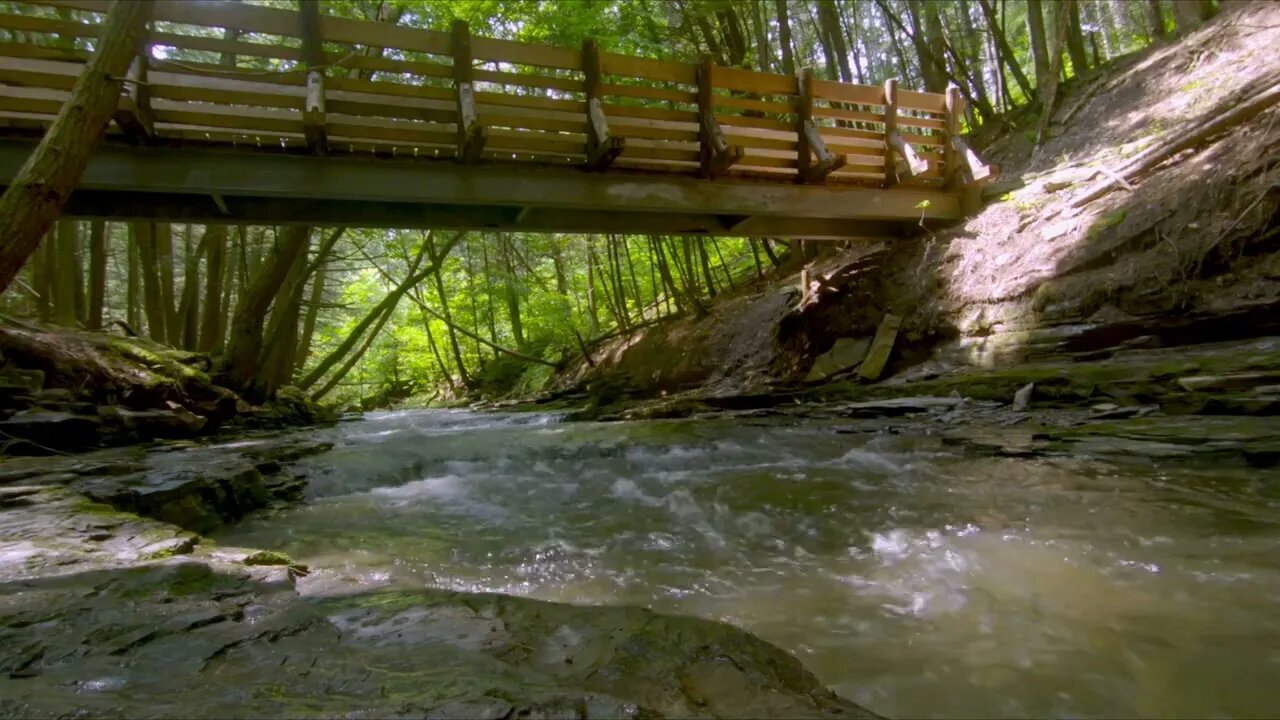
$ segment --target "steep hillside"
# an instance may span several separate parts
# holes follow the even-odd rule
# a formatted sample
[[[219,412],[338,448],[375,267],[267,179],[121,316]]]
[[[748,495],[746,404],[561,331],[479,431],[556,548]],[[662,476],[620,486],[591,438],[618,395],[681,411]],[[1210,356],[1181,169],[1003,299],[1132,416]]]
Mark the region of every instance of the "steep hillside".
[[[1046,144],[1033,149],[1035,118],[1014,119],[992,139],[974,138],[986,160],[1001,164],[1004,176],[987,190],[988,205],[966,223],[911,240],[858,246],[814,260],[806,270],[824,286],[800,307],[799,272],[762,291],[721,302],[707,318],[681,320],[642,331],[598,351],[595,366],[574,366],[559,378],[558,388],[614,386],[649,395],[667,395],[694,388],[701,397],[757,393],[800,382],[839,338],[870,338],[887,312],[903,320],[885,375],[898,382],[972,369],[1002,367],[1039,359],[1140,348],[1164,347],[1280,334],[1280,241],[1275,222],[1280,200],[1280,134],[1275,103],[1280,77],[1280,4],[1226,3],[1220,16],[1189,36],[1120,60],[1062,89]],[[850,369],[817,373],[838,380]]]

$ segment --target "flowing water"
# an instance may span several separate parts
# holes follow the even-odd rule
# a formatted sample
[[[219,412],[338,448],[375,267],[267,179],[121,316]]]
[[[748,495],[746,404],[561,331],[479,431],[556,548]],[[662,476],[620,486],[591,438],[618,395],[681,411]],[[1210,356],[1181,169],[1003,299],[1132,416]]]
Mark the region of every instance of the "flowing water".
[[[318,594],[426,586],[501,592],[582,604],[633,604],[730,622],[793,652],[831,688],[882,714],[900,717],[1273,716],[1280,711],[1280,472],[1135,463],[1116,466],[1094,460],[975,457],[921,433],[849,433],[839,422],[730,419],[607,424],[559,423],[547,416],[494,416],[444,410],[377,414],[310,435],[329,435],[336,448],[305,462],[311,481],[309,504],[226,530],[217,538],[224,543],[280,549],[316,569],[303,590]]]

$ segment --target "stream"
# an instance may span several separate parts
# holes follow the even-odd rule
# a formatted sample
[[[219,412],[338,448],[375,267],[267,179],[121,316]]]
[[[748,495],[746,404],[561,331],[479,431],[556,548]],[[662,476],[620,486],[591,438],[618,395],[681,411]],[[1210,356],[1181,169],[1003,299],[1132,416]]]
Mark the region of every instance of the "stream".
[[[890,717],[999,717],[1266,716],[1280,709],[1280,471],[1181,465],[1165,460],[1114,465],[1087,458],[1006,458],[977,456],[922,432],[851,432],[847,422],[742,418],[615,423],[560,423],[553,415],[481,415],[456,410],[378,413],[304,435],[333,442],[334,449],[301,462],[309,476],[308,504],[224,529],[214,537],[220,543],[282,550],[314,570],[298,587],[311,596],[426,586],[513,594],[578,604],[640,606],[734,623],[797,655],[820,679],[845,697]]]

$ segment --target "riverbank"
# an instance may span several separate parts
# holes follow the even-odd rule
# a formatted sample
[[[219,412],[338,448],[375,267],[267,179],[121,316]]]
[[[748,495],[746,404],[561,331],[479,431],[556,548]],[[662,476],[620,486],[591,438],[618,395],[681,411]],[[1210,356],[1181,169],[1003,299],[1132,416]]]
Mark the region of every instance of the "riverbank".
[[[298,590],[309,569],[271,550],[220,546],[204,534],[256,512],[280,510],[299,500],[308,478],[294,464],[301,458],[330,449],[330,444],[251,438],[224,444],[177,443],[148,452],[131,447],[50,459],[10,460],[0,467],[0,692],[0,715],[28,717],[97,716],[163,717],[424,715],[428,717],[874,717],[828,691],[789,654],[726,624],[660,615],[637,608],[578,607],[499,595],[424,589],[412,592]]]
[[[24,324],[0,325],[0,453],[9,456],[49,456],[98,448],[149,444],[155,441],[216,436],[219,432],[235,432],[332,422],[336,414],[310,401],[304,394],[285,388],[267,403],[255,404],[216,382],[210,375],[214,360],[209,354],[177,350],[142,338]]]

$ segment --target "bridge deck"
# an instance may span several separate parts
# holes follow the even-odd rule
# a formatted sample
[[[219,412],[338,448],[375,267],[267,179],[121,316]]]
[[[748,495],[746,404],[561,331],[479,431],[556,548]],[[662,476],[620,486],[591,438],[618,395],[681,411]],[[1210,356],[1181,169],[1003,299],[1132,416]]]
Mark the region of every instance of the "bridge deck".
[[[481,226],[536,230],[632,231],[831,236],[880,235],[925,219],[958,220],[964,186],[987,172],[958,138],[958,97],[816,80],[716,66],[646,59],[599,51],[592,40],[575,49],[471,36],[462,22],[447,33],[323,15],[313,3],[298,12],[236,2],[158,2],[147,50],[133,66],[114,121],[70,207],[69,213],[241,222],[326,222],[331,224]],[[59,110],[83,66],[109,0],[30,0],[16,4],[23,14],[0,14],[0,136],[0,184],[9,182],[37,134]]]

